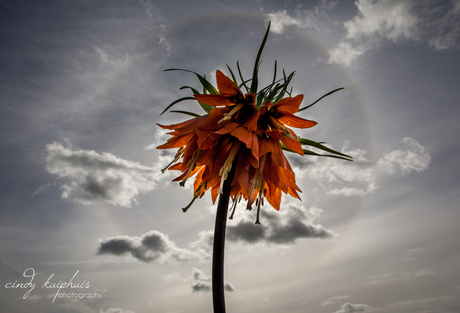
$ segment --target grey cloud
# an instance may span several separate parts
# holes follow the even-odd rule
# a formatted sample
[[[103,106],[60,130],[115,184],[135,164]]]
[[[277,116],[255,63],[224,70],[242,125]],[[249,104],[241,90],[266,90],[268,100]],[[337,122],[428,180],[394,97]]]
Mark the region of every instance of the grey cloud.
[[[236,223],[232,222],[227,222],[226,236],[226,240],[229,244],[234,243],[231,247],[238,247],[238,244],[251,245],[259,244],[264,245],[272,245],[291,244],[300,239],[306,239],[335,240],[341,237],[336,232],[326,229],[321,225],[316,223],[322,214],[322,210],[315,207],[311,207],[307,209],[303,206],[291,202],[284,204],[279,212],[275,211],[270,207],[263,207],[260,214],[261,225],[255,225],[254,220],[254,211],[243,211],[243,206],[236,208],[242,210],[236,215],[239,219]],[[189,245],[190,249],[198,251],[205,251],[209,254],[212,248],[213,240],[213,231],[206,231],[198,233],[199,239]]]
[[[202,251],[190,251],[192,250],[178,248],[166,235],[158,231],[150,231],[140,237],[134,236],[130,237],[125,235],[108,238],[101,240],[97,253],[99,255],[112,255],[119,256],[131,254],[135,258],[143,262],[148,262],[157,261],[161,263],[170,262],[200,260],[208,256]]]
[[[336,239],[340,236],[333,231],[325,229],[322,225],[313,224],[315,220],[320,217],[322,210],[314,207],[307,209],[294,203],[289,203],[284,205],[281,212],[268,211],[268,208],[261,211],[261,221],[262,225],[255,225],[252,214],[245,214],[239,222],[235,225],[227,225],[227,241],[242,242],[249,244],[263,243],[268,244],[284,244],[293,243],[297,240],[302,238],[329,239]]]
[[[240,221],[237,225],[233,226],[229,226],[227,229],[227,235],[226,239],[232,241],[236,241],[241,240],[250,243],[255,243],[265,239],[266,233],[265,235],[266,229],[263,227],[257,227],[253,221]]]
[[[336,313],[347,313],[364,312],[368,312],[371,308],[371,307],[365,304],[353,304],[348,302],[342,305],[340,310],[333,312]]]
[[[211,278],[200,270],[196,268],[193,268],[193,273],[192,275],[193,283],[191,287],[192,288],[192,292],[199,292],[203,291],[206,292],[211,291],[212,287],[212,285]],[[224,290],[228,292],[232,292],[237,290],[236,289],[232,284],[228,282],[224,282]]]
[[[53,143],[46,146],[48,152],[47,163],[47,167],[48,172],[55,175],[60,178],[70,180],[69,184],[63,183],[61,186],[63,198],[71,198],[87,204],[91,200],[102,199],[114,205],[126,207],[130,207],[133,203],[137,203],[136,198],[137,195],[148,192],[154,189],[157,181],[161,178],[159,174],[159,168],[144,166],[138,163],[121,159],[109,153],[104,153],[100,154],[94,151],[83,150],[73,151],[64,147],[58,143]]]

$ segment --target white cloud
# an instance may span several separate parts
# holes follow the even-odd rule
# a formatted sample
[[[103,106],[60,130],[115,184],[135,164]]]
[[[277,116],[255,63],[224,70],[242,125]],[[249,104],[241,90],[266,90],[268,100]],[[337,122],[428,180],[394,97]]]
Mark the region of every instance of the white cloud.
[[[360,45],[354,44],[354,46],[351,42],[345,41],[341,41],[337,46],[329,51],[330,57],[328,61],[330,63],[340,63],[346,66],[351,65],[356,58],[357,58],[370,48],[370,46],[367,47],[362,44]]]
[[[321,306],[330,305],[335,303],[341,300],[346,299],[350,297],[349,295],[338,295],[340,296],[335,296],[330,298],[322,303],[321,302]]]
[[[406,174],[412,171],[421,172],[428,168],[431,159],[430,155],[426,151],[426,149],[414,140],[407,137],[403,139],[403,143],[406,145],[406,149],[402,150],[396,150],[389,153],[384,154],[382,158],[377,162],[377,167],[389,174],[393,174],[396,172],[400,172],[402,174]]]
[[[395,42],[405,39],[426,42],[438,50],[459,46],[460,30],[460,6],[458,1],[453,1],[441,5],[437,2],[409,0],[404,1],[392,0],[359,0],[355,2],[359,13],[352,19],[343,24],[347,32],[344,38],[334,48],[329,51],[330,57],[328,63],[339,63],[349,66],[362,54],[376,46],[384,39]]]
[[[178,280],[182,280],[182,279],[179,273],[170,273],[168,274],[164,276],[163,275],[163,280],[166,282],[176,281]]]
[[[365,282],[364,284],[370,285],[379,284],[390,282],[410,281],[416,278],[434,275],[435,274],[433,271],[426,269],[416,270],[418,271],[405,272],[389,273],[377,276],[374,276],[370,278],[370,280]]]
[[[102,309],[100,309],[100,313],[135,313],[134,311],[126,310],[124,310],[120,308],[110,308],[106,311],[105,311]]]
[[[48,152],[47,163],[46,167],[49,173],[53,174],[62,179],[67,179],[71,181],[68,184],[64,183],[61,186],[63,198],[73,198],[83,203],[88,203],[93,200],[98,199],[103,199],[111,204],[126,207],[130,207],[133,203],[137,203],[136,197],[141,193],[145,193],[154,189],[157,181],[160,179],[160,169],[156,167],[148,167],[135,162],[124,160],[109,153],[104,153],[100,154],[94,151],[84,150],[73,151],[64,147],[58,143],[53,143],[46,146]]]
[[[338,1],[331,1],[323,0],[312,10],[305,10],[303,11],[299,9],[295,10],[295,17],[290,15],[284,10],[271,13],[267,14],[267,18],[271,21],[271,31],[278,34],[283,33],[284,29],[290,26],[294,26],[302,28],[314,28],[320,30],[325,28],[325,20],[330,19],[327,13],[334,8]]]
[[[406,148],[392,151],[383,155],[377,162],[373,163],[366,159],[366,151],[358,149],[349,149],[346,145],[342,151],[354,157],[354,162],[346,162],[330,158],[319,158],[312,164],[301,164],[304,166],[296,168],[296,174],[300,177],[305,176],[309,176],[312,180],[316,181],[325,189],[328,194],[348,196],[364,196],[375,191],[378,187],[378,180],[386,176],[398,174],[403,175],[407,174],[413,171],[420,172],[427,169],[431,161],[431,157],[423,146],[411,138],[404,138],[402,141]]]
[[[348,302],[342,305],[340,310],[333,312],[336,313],[348,313],[363,312],[367,312],[372,309],[371,308],[371,307],[365,304],[356,304],[348,303]]]

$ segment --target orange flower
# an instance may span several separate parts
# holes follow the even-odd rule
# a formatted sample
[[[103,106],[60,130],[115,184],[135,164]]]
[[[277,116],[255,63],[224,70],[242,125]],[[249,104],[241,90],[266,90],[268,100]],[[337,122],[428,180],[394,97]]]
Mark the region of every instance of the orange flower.
[[[269,100],[259,110],[255,103],[257,96],[253,93],[243,94],[235,82],[218,70],[216,76],[218,94],[195,94],[194,98],[202,104],[212,107],[207,115],[196,117],[181,123],[168,126],[158,125],[162,128],[172,130],[170,140],[156,149],[179,148],[172,162],[162,170],[178,170],[183,173],[173,181],[179,181],[182,187],[189,178],[195,176],[193,200],[182,210],[186,211],[196,199],[202,197],[209,189],[214,203],[231,171],[234,171],[230,195],[233,201],[231,219],[241,198],[247,201],[247,209],[251,209],[254,202],[257,207],[257,217],[256,221],[258,225],[260,208],[264,203],[265,198],[276,210],[280,209],[281,193],[289,194],[294,197],[300,199],[298,192],[301,192],[295,181],[295,175],[283,152],[283,147],[302,155],[304,151],[296,134],[288,127],[303,128],[310,128],[318,123],[296,116],[304,95],[283,98],[273,105]]]

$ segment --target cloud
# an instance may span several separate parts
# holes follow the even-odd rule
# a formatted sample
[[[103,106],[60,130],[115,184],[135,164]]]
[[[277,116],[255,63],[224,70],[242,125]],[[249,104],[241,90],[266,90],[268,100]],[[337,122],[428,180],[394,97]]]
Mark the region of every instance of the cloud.
[[[431,162],[431,157],[423,146],[411,138],[406,137],[402,141],[404,148],[385,153],[377,162],[372,162],[366,159],[366,151],[359,149],[349,149],[347,144],[341,151],[354,157],[354,162],[345,162],[330,158],[319,158],[313,163],[302,163],[302,159],[295,158],[293,164],[296,169],[296,173],[299,177],[308,176],[313,180],[319,183],[321,187],[325,189],[328,194],[348,196],[364,196],[373,192],[378,188],[378,180],[386,176],[398,174],[403,175],[408,174],[414,171],[419,172],[426,170]]]
[[[255,225],[254,220],[254,211],[246,211],[240,212],[239,216],[240,220],[234,224],[230,223],[227,225],[226,238],[227,242],[233,242],[248,245],[260,244],[265,245],[281,245],[294,243],[300,239],[309,239],[334,240],[340,237],[334,231],[325,229],[322,225],[314,223],[322,213],[321,209],[313,207],[307,209],[303,206],[293,203],[286,203],[279,212],[267,207],[261,209],[260,216],[261,225]],[[211,233],[202,234],[203,246],[209,244],[209,240],[205,241]]]
[[[207,254],[203,251],[195,251],[179,248],[163,233],[154,230],[146,233],[140,237],[123,235],[100,240],[100,244],[98,248],[97,254],[102,255],[106,254],[110,255],[121,256],[129,254],[140,261],[149,263],[150,262],[157,261],[161,263],[180,262],[201,260],[207,257]]]
[[[377,162],[377,166],[389,174],[393,174],[396,172],[400,172],[402,174],[407,174],[413,171],[419,172],[423,171],[428,168],[431,159],[430,155],[426,152],[425,148],[418,143],[414,140],[407,137],[403,139],[403,143],[407,146],[405,150],[395,150],[389,153],[384,154],[382,158]]]
[[[253,212],[243,211],[238,222],[233,225],[228,223],[226,233],[226,241],[237,243],[233,248],[242,247],[237,244],[250,245],[258,244],[265,245],[282,245],[295,243],[297,240],[311,238],[325,240],[333,240],[340,238],[338,234],[319,225],[314,223],[320,216],[323,210],[313,207],[306,209],[302,206],[292,203],[287,203],[283,208],[283,212],[261,211],[261,217],[262,225],[255,225]],[[140,261],[149,263],[155,261],[162,263],[170,263],[192,261],[201,261],[209,259],[212,251],[213,237],[213,231],[203,231],[198,234],[198,240],[190,243],[188,249],[178,247],[163,233],[153,230],[139,236],[122,235],[99,240],[98,255],[106,255],[121,256],[130,255]],[[206,289],[206,279],[198,279],[195,289]],[[176,279],[178,274],[163,277],[166,282]]]
[[[84,150],[73,151],[56,142],[45,146],[48,152],[46,169],[47,167],[48,172],[57,176],[62,179],[68,179],[71,183],[61,184],[62,198],[72,198],[86,204],[93,200],[100,199],[107,201],[111,204],[126,207],[130,207],[133,203],[137,203],[136,197],[141,193],[145,193],[151,191],[155,188],[156,183],[160,178],[160,168],[144,166],[136,162],[124,160],[109,153],[104,153],[100,154],[94,151]]]
[[[420,270],[408,272],[389,273],[377,276],[371,277],[369,281],[365,282],[364,284],[370,285],[379,284],[390,282],[410,281],[417,278],[422,277],[430,276],[436,274],[432,271],[427,269],[424,269]]]
[[[192,292],[202,292],[202,291],[206,292],[211,291],[212,288],[211,277],[205,274],[200,270],[196,268],[193,268],[193,273],[192,275],[193,283],[191,287],[192,288]],[[232,292],[237,290],[236,289],[232,284],[228,282],[224,282],[224,290],[228,292]]]
[[[124,310],[120,308],[110,308],[106,311],[105,311],[102,309],[100,309],[100,313],[135,313],[134,311],[126,310]]]
[[[342,305],[340,310],[333,312],[336,313],[346,313],[363,312],[367,312],[372,309],[371,308],[371,307],[365,304],[353,304],[348,302]]]
[[[346,299],[350,297],[349,295],[338,295],[340,296],[335,296],[330,298],[322,303],[321,302],[321,306],[330,305],[335,303],[341,300]]]
[[[325,29],[325,20],[331,19],[327,13],[334,8],[338,1],[329,1],[323,0],[312,10],[305,10],[303,11],[299,9],[295,10],[295,17],[290,15],[284,10],[278,11],[271,13],[266,14],[269,21],[271,21],[271,31],[279,34],[283,33],[285,28],[290,26],[294,26],[302,28],[315,28],[316,30],[320,30]]]
[[[329,51],[330,57],[328,63],[339,63],[349,66],[361,55],[379,44],[384,40],[395,42],[403,40],[413,40],[419,42],[426,42],[438,50],[446,49],[459,46],[460,30],[460,5],[458,1],[453,1],[440,4],[436,2],[409,0],[405,1],[391,0],[386,1],[360,0],[354,2],[358,10],[358,15],[343,24],[347,32],[344,38],[334,48]]]

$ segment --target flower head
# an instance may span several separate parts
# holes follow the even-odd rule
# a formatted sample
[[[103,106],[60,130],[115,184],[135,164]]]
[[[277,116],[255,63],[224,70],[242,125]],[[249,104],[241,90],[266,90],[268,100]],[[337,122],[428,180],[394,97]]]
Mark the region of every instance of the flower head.
[[[241,86],[246,88],[247,93],[243,93],[237,84],[232,72],[233,81],[219,70],[216,72],[217,90],[203,77],[195,73],[204,87],[203,94],[192,88],[195,97],[182,98],[172,103],[163,113],[173,105],[183,100],[195,99],[208,114],[202,116],[187,111],[174,111],[195,116],[182,123],[159,127],[170,130],[171,139],[156,149],[178,149],[173,161],[162,170],[177,170],[182,173],[173,181],[179,181],[183,187],[189,178],[195,177],[193,199],[183,210],[186,211],[196,199],[202,197],[209,189],[214,203],[222,189],[225,181],[232,176],[230,196],[233,201],[233,214],[237,203],[244,199],[249,210],[255,204],[257,208],[257,223],[259,223],[259,211],[265,200],[276,210],[280,209],[282,193],[298,198],[301,191],[296,184],[295,175],[283,151],[295,152],[301,155],[307,154],[320,155],[315,152],[303,149],[301,144],[307,144],[332,153],[332,155],[326,155],[350,160],[350,157],[326,147],[316,142],[298,137],[290,127],[303,129],[315,126],[316,122],[294,115],[304,109],[299,109],[303,95],[292,97],[287,88],[294,74],[289,75],[282,83],[274,79],[272,84],[257,92],[257,80],[259,58],[268,34],[268,28],[260,49],[254,69],[251,88],[247,87],[243,78]]]

